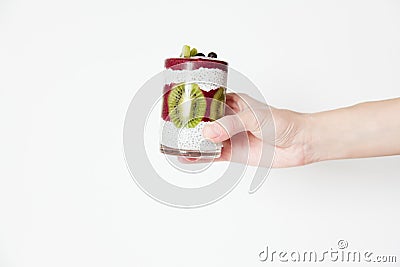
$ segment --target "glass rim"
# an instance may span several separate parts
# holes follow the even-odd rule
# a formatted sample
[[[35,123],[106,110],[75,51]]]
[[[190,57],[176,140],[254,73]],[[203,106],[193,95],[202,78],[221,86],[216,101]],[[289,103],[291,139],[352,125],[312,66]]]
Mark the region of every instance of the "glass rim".
[[[208,62],[220,64],[228,66],[228,62],[221,60],[212,58],[202,57],[192,57],[188,58],[176,57],[172,57],[170,58],[166,58],[164,62],[165,62],[165,66],[176,66],[174,65],[182,64],[188,62]],[[175,64],[169,64],[167,63],[171,61],[173,61],[178,62]]]

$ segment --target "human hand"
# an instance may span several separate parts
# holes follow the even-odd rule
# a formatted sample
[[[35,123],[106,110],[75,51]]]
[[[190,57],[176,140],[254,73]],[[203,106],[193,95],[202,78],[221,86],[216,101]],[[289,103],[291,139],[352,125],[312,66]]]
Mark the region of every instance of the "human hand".
[[[265,157],[272,157],[271,150],[275,150],[274,160],[271,166],[277,168],[304,165],[310,160],[307,154],[307,146],[305,130],[306,128],[306,115],[288,110],[278,109],[269,106],[256,100],[245,94],[228,93],[226,97],[226,116],[204,127],[203,132],[203,136],[207,139],[213,142],[218,143],[222,142],[223,146],[220,158],[214,160],[217,161],[233,161],[256,166],[270,167],[271,159],[265,159]],[[194,162],[190,159],[181,159],[185,162]],[[198,162],[210,161],[202,159],[195,162]]]

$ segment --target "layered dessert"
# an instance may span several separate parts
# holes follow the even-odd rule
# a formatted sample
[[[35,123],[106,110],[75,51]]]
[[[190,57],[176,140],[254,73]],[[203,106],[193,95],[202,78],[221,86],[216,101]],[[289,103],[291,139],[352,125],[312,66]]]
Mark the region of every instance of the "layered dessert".
[[[206,56],[195,49],[191,49],[187,46],[184,46],[181,57],[173,58],[169,58],[165,60],[165,81],[163,91],[163,98],[160,149],[162,153],[174,155],[198,158],[201,157],[219,157],[222,145],[213,143],[203,138],[202,131],[205,125],[224,116],[224,108],[227,80],[227,74],[228,64],[224,61],[218,60],[216,54],[212,52]]]

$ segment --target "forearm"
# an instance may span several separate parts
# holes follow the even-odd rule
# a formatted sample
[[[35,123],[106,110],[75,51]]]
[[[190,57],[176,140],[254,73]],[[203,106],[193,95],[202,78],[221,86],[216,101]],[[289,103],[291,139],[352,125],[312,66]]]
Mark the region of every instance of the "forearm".
[[[395,99],[364,103],[349,107],[335,110],[311,114],[307,114],[306,125],[307,138],[305,148],[309,162],[314,162],[335,159],[356,158],[380,156],[395,155],[400,154],[400,98]]]

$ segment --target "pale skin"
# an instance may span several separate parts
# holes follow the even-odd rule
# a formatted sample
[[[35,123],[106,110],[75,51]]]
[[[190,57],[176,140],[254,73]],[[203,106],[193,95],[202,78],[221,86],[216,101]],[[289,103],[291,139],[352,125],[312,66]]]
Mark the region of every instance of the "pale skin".
[[[283,109],[274,108],[256,100],[247,95],[229,93],[226,98],[226,103],[231,109],[226,116],[203,128],[203,137],[216,143],[223,142],[222,156],[216,161],[236,161],[250,165],[269,167],[270,162],[264,162],[260,156],[263,150],[274,148],[276,153],[271,167],[278,168],[299,166],[327,160],[373,157],[396,155],[400,155],[400,98],[362,103],[353,106],[327,111],[315,113],[300,113]],[[275,129],[275,136],[271,139],[271,129]],[[235,142],[235,151],[231,149],[231,142]],[[194,162],[190,159],[181,159],[187,162]],[[242,154],[246,154],[246,157],[237,156]]]

